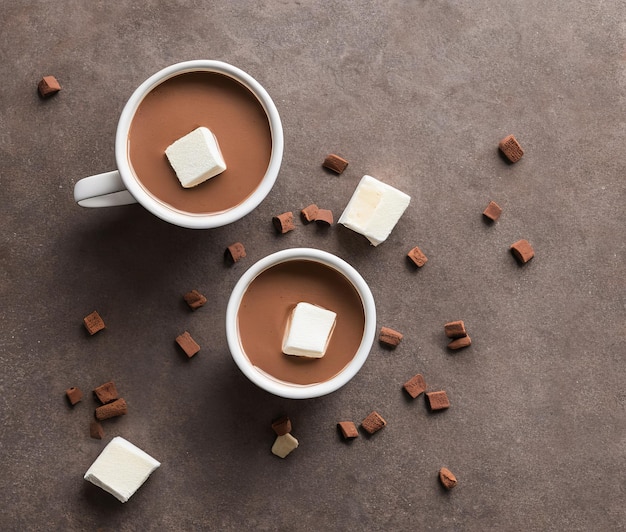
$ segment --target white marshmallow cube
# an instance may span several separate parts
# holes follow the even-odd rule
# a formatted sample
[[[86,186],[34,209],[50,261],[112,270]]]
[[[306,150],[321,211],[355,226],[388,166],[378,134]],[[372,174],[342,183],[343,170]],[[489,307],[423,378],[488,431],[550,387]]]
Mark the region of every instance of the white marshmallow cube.
[[[215,136],[207,127],[199,127],[177,140],[166,149],[165,153],[181,184],[185,188],[191,188],[217,175],[226,170],[226,165]]]
[[[304,302],[299,302],[293,310],[287,325],[283,339],[282,350],[284,354],[316,358],[322,358],[325,353],[336,323],[336,313],[318,306]]]
[[[121,437],[114,437],[103,450],[85,474],[84,479],[103,489],[114,496],[124,504],[148,478],[152,472],[160,466],[159,462],[133,444]]]
[[[363,235],[370,241],[372,245],[377,246],[387,238],[410,203],[410,196],[391,186],[380,181],[369,175],[363,176],[338,222],[352,230]]]
[[[299,443],[298,440],[289,433],[285,434],[277,437],[272,447],[272,453],[281,458],[285,458],[289,454],[298,447]]]

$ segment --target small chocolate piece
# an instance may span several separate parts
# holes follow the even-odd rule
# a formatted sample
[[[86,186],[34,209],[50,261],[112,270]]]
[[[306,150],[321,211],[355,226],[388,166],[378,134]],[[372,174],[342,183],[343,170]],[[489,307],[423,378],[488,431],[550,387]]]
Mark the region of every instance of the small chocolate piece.
[[[327,209],[323,209],[319,208],[315,220],[316,224],[327,227],[332,225],[334,221],[332,211]]]
[[[50,75],[51,76],[45,76],[39,81],[38,86],[38,90],[40,95],[45,98],[53,95],[60,91],[61,87],[58,81],[55,77]]]
[[[280,436],[291,432],[292,426],[289,416],[283,416],[272,422],[272,428],[277,435]]]
[[[425,394],[426,400],[430,409],[434,411],[450,408],[450,404],[449,400],[445,391],[436,391],[434,392],[428,392]]]
[[[375,410],[362,421],[361,425],[364,430],[370,434],[373,434],[383,428],[387,424],[385,420]]]
[[[191,310],[195,310],[206,304],[207,298],[196,290],[194,289],[184,295],[183,297],[185,301]]]
[[[184,333],[180,335],[176,338],[176,342],[190,359],[192,357],[200,351],[200,347],[191,336],[189,332],[185,331]]]
[[[467,347],[471,346],[471,339],[469,335],[455,339],[448,343],[448,348],[452,350],[456,350]]]
[[[507,158],[510,162],[514,163],[520,160],[524,154],[524,152],[514,135],[509,135],[501,140],[498,146],[501,151]]]
[[[337,427],[338,427],[344,439],[348,440],[349,439],[353,439],[359,436],[358,430],[355,424],[351,421],[342,421],[337,423]]]
[[[237,262],[246,256],[246,252],[243,244],[239,242],[235,242],[226,248],[224,255],[226,260],[230,263],[233,264]]]
[[[510,246],[510,250],[516,259],[520,264],[524,264],[531,260],[534,256],[534,251],[532,247],[528,241],[524,239],[521,239]]]
[[[402,341],[403,335],[399,332],[387,327],[382,326],[379,336],[379,342],[384,345],[390,347],[395,348]]]
[[[90,335],[93,335],[105,328],[105,324],[100,316],[96,310],[83,319],[85,326]]]
[[[112,402],[101,406],[95,409],[95,418],[99,421],[127,414],[127,404],[123,398],[120,398]]]
[[[338,174],[340,174],[345,170],[348,165],[348,161],[339,156],[335,154],[329,154],[325,159],[322,166]]]
[[[439,478],[442,484],[445,488],[449,490],[453,488],[457,485],[457,480],[455,476],[448,468],[442,467],[439,472]]]
[[[109,381],[99,386],[92,391],[103,405],[111,402],[119,398],[119,394],[113,381]]]
[[[301,210],[301,217],[304,223],[309,223],[315,221],[319,208],[316,204],[311,204]]]
[[[95,421],[91,421],[90,426],[90,436],[95,439],[102,439],[104,436],[104,432],[102,424],[100,422],[93,420]]]
[[[444,331],[446,336],[450,338],[460,338],[468,335],[467,334],[466,329],[463,320],[449,322],[444,325]]]
[[[426,390],[427,386],[423,377],[421,374],[417,374],[409,380],[403,386],[407,393],[414,399]]]
[[[498,220],[502,212],[502,208],[494,201],[490,201],[490,202],[483,212],[483,216],[490,221],[494,222]]]
[[[420,249],[420,248],[416,246],[408,252],[407,257],[420,269],[428,260],[424,253]]]
[[[79,388],[75,387],[70,387],[72,388],[67,389],[65,393],[68,400],[72,406],[73,406],[82,400],[83,395],[81,390]]]
[[[273,217],[272,222],[277,232],[284,234],[295,229],[294,218],[294,214],[290,211]]]

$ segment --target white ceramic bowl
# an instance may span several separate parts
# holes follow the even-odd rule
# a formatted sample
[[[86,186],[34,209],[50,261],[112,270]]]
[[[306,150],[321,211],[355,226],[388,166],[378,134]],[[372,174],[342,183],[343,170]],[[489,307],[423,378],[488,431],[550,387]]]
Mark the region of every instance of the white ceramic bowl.
[[[274,253],[258,261],[245,272],[235,286],[230,297],[226,314],[226,332],[229,349],[235,362],[240,369],[254,384],[267,391],[278,396],[294,399],[304,399],[322,396],[337,390],[351,380],[363,366],[370,352],[376,332],[376,312],[374,298],[367,284],[359,273],[345,261],[327,252],[310,248],[292,248]],[[353,286],[357,292],[363,305],[365,320],[364,332],[358,349],[352,360],[336,375],[327,381],[305,385],[294,384],[276,379],[254,366],[243,349],[239,334],[238,313],[243,296],[254,279],[267,269],[284,262],[301,260],[313,261],[326,265],[343,275]]]

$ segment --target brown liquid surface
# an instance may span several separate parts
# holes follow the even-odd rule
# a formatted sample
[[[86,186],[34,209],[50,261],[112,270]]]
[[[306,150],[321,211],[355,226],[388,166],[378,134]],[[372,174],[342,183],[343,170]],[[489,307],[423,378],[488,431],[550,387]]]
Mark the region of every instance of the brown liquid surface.
[[[139,105],[131,124],[128,143],[129,157],[136,176],[145,189],[162,202],[178,210],[197,214],[218,213],[238,205],[254,192],[262,180],[269,165],[272,145],[269,121],[261,104],[248,89],[236,81],[221,74],[209,72],[191,72],[178,75],[165,81],[152,90]],[[175,141],[200,126],[208,127],[216,136],[227,167],[226,171],[189,190],[182,187],[165,154],[165,149]]]
[[[339,273],[327,266],[313,261],[295,260],[277,265],[266,270],[253,280],[242,298],[238,314],[239,333],[244,351],[254,365],[277,379],[296,384],[311,384],[326,381],[338,374],[354,357],[362,340],[365,324],[365,315],[361,300],[353,285]],[[282,354],[282,340],[289,315],[298,302],[307,302],[337,312],[336,325],[325,355],[320,359],[310,359]]]

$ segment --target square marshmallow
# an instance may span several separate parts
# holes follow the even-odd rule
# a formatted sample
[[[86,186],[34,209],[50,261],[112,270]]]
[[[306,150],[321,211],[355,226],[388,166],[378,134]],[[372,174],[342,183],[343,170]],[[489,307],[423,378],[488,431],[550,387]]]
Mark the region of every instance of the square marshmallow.
[[[287,325],[283,341],[282,350],[284,354],[316,358],[320,358],[324,356],[333,331],[335,326],[336,313],[318,306],[303,302],[299,302],[293,310]]]
[[[391,186],[380,181],[366,174],[359,183],[353,195],[338,222],[352,230],[365,236],[375,247],[386,239],[410,203],[410,196]]]
[[[207,127],[200,127],[177,140],[166,149],[165,153],[181,184],[185,188],[192,188],[227,169],[215,135]]]
[[[123,503],[127,501],[148,478],[152,472],[160,466],[159,462],[133,444],[121,437],[114,437],[103,450],[85,474],[84,479],[103,489],[114,496]]]

